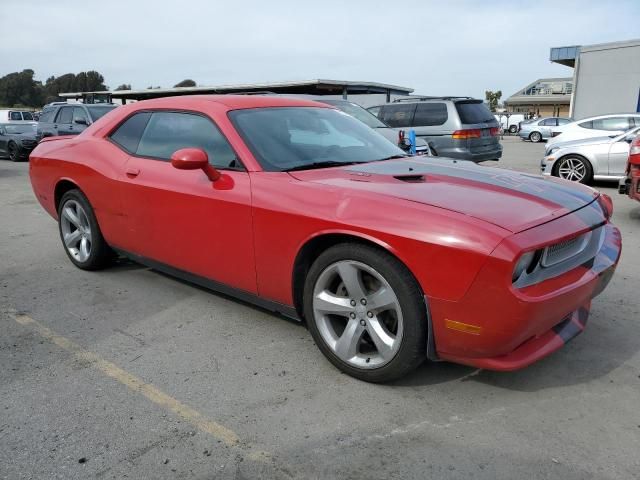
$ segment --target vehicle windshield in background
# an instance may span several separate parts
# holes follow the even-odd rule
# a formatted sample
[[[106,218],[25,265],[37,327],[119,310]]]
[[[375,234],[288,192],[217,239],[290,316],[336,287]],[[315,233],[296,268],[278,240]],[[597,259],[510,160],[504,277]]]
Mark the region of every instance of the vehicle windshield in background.
[[[6,124],[2,125],[7,134],[15,134],[32,133],[36,131],[37,125],[33,124]]]
[[[374,115],[360,106],[347,101],[333,100],[323,100],[324,103],[335,106],[337,108],[359,120],[372,128],[390,128]]]
[[[461,121],[464,124],[473,124],[489,122],[496,122],[495,118],[487,106],[483,102],[478,100],[479,101],[461,101],[455,102],[455,106]]]
[[[404,152],[360,121],[345,113],[334,109],[311,107],[274,107],[238,110],[229,113],[230,119],[263,168],[268,171],[283,171],[293,169],[302,169],[306,166],[312,167],[376,161],[398,156],[407,156]]]
[[[87,108],[90,114],[92,121],[94,122],[103,116],[110,111],[117,107],[117,105],[111,105],[107,106],[91,106]]]

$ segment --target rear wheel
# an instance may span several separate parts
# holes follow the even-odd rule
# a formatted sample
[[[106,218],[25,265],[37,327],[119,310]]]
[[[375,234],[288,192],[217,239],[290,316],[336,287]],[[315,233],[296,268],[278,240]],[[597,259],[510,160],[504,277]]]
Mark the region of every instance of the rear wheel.
[[[554,168],[554,175],[564,179],[585,184],[589,184],[591,182],[593,175],[593,171],[591,165],[587,160],[580,156],[573,156],[569,155],[558,160]]]
[[[508,130],[511,134],[513,134],[517,133],[518,129],[517,125],[511,125]]]
[[[534,143],[537,143],[541,141],[542,140],[542,136],[540,132],[532,132],[529,136],[530,141]]]
[[[316,343],[325,356],[339,369],[359,379],[372,382],[385,382],[400,378],[418,366],[426,358],[427,336],[427,316],[425,303],[420,289],[412,275],[399,261],[386,252],[369,246],[357,244],[339,244],[322,253],[311,267],[305,282],[304,299],[304,309],[309,329]]]
[[[19,160],[18,155],[18,148],[16,144],[12,142],[8,144],[8,156],[11,161],[16,162]]]
[[[69,259],[79,268],[86,270],[96,270],[107,266],[113,258],[113,253],[104,239],[99,227],[93,210],[86,196],[79,189],[72,189],[65,193],[60,202],[58,212],[60,237]]]

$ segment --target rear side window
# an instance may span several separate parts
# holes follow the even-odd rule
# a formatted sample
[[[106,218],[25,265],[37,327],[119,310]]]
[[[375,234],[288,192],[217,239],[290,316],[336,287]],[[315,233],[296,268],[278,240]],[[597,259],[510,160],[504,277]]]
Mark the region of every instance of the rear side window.
[[[148,122],[135,153],[140,156],[149,157],[168,161],[173,153],[179,149],[192,147],[202,149],[208,154],[210,164],[222,168],[236,168],[238,164],[235,153],[216,126],[208,118],[196,114],[177,112],[153,112]]]
[[[549,118],[544,120],[539,124],[542,126],[557,126],[557,120],[554,118]]]
[[[448,119],[446,103],[434,103],[429,102],[417,104],[416,110],[414,115],[413,126],[430,126],[443,125]]]
[[[130,153],[135,154],[138,148],[139,143],[143,133],[151,116],[151,112],[141,112],[130,117],[123,123],[118,128],[111,136],[111,140],[119,145]]]
[[[593,129],[612,131],[626,130],[630,128],[629,121],[627,117],[612,117],[608,118],[593,120]]]
[[[21,113],[19,112],[9,112],[9,119],[12,120],[17,121],[21,121],[22,119]]]
[[[414,112],[417,104],[397,104],[395,105],[386,105],[381,107],[381,111],[379,115],[382,121],[389,125],[389,126],[399,128],[412,126]]]
[[[22,112],[22,116],[23,120],[26,120],[33,121],[33,116],[31,112]]]
[[[62,107],[59,111],[56,120],[57,123],[66,124],[71,124],[72,120],[73,112],[73,107]]]
[[[456,102],[455,105],[462,124],[472,124],[490,122],[494,122],[495,118],[486,105],[480,101],[468,102]]]

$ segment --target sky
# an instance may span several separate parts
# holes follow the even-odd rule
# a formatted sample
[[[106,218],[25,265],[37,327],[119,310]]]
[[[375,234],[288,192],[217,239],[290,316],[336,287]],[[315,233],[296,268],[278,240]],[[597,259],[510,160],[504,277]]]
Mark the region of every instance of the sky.
[[[483,98],[485,90],[502,90],[504,99],[540,77],[571,76],[573,69],[549,62],[549,48],[558,46],[583,45],[640,38],[640,0],[602,1],[538,0],[534,2],[508,1],[419,1],[391,2],[351,0],[296,1],[284,0],[185,0],[181,1],[115,0],[1,0],[0,19],[28,19],[15,28],[0,28],[0,76],[31,67],[40,81],[52,75],[91,70],[100,71],[111,89],[125,82],[137,90],[153,86],[170,87],[188,77],[203,85],[299,80],[316,78],[373,81],[410,87],[425,95],[466,95]]]

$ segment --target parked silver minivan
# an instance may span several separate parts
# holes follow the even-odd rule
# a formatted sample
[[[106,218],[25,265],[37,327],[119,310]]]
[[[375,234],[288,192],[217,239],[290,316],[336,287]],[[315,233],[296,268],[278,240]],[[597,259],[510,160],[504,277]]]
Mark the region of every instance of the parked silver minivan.
[[[368,108],[367,109],[391,127],[415,130],[416,135],[428,142],[432,155],[442,156],[478,162],[489,160],[498,160],[502,155],[502,147],[499,141],[500,128],[498,122],[483,101],[467,97],[418,97],[399,99],[391,103]]]

